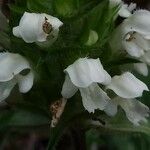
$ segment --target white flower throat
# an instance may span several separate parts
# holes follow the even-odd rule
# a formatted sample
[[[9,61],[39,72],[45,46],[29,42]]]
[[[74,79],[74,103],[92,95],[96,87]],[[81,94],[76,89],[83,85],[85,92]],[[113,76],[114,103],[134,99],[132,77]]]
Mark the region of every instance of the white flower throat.
[[[132,31],[126,34],[124,39],[128,42],[131,42],[132,40],[136,40],[136,37],[134,35],[137,33],[134,31]]]

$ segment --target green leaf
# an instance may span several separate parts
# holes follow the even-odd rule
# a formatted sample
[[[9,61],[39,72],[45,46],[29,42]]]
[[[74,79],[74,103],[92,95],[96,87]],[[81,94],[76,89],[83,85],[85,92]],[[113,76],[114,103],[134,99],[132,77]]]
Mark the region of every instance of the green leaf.
[[[150,135],[150,121],[149,119],[147,123],[141,123],[141,125],[140,126],[136,126],[131,123],[126,117],[124,113],[121,111],[119,111],[117,115],[114,117],[109,117],[105,115],[106,116],[99,116],[100,119],[104,120],[105,124],[103,125],[101,124],[92,126],[95,128],[100,132],[102,132],[106,134],[108,134],[121,133],[119,134],[126,133],[130,134],[133,133],[143,133],[149,135]]]
[[[36,12],[43,13],[52,14],[53,12],[53,0],[27,0],[27,8],[32,12],[38,13]]]
[[[106,63],[105,65],[106,67],[110,67],[119,66],[127,64],[139,63],[140,61],[136,59],[128,57],[121,57],[121,55],[119,59],[119,57],[116,57],[112,58],[116,60],[111,60]]]
[[[5,32],[1,31],[0,32],[0,46],[1,46],[6,49],[10,49],[10,41],[9,37]]]
[[[10,10],[18,14],[22,14],[26,11],[27,11],[25,7],[22,7],[12,4],[9,5]]]
[[[45,111],[40,108],[34,107],[34,106],[30,104],[26,104],[20,103],[22,104],[18,104],[13,108],[9,110],[5,110],[1,111],[0,116],[0,130],[1,130],[8,127],[28,127],[35,126],[48,125],[50,121],[50,117]]]
[[[67,127],[68,128],[72,123],[73,125],[74,121],[75,117],[79,117],[80,115],[81,113],[82,115],[83,110],[82,106],[81,101],[78,100],[80,99],[75,99],[78,97],[74,96],[73,98],[68,101],[64,111],[56,127],[55,128],[51,128],[50,130],[50,134],[49,143],[47,149],[48,150],[53,150],[57,144],[63,134]],[[74,108],[79,108],[77,109],[72,109]]]
[[[77,6],[77,0],[55,0],[54,2],[54,6],[56,11],[58,14],[59,15],[63,17],[67,17],[68,18],[74,16],[76,13],[77,15],[77,9],[78,11]]]

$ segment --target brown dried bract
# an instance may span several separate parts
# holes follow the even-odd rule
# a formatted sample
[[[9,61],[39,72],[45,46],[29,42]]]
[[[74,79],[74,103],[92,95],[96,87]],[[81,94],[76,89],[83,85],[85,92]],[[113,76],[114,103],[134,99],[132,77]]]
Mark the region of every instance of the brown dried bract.
[[[67,100],[63,98],[59,100],[58,100],[51,104],[50,109],[50,110],[52,114],[52,116],[51,127],[55,127],[59,120],[64,110]]]
[[[52,115],[56,117],[56,115],[58,111],[58,110],[61,106],[62,102],[61,100],[58,100],[53,103],[52,104],[50,107],[50,112],[51,110]]]

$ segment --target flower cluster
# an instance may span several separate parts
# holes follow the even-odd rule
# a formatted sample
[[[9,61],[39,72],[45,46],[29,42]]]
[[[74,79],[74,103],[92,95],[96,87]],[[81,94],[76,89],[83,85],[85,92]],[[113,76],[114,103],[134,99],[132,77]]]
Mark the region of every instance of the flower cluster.
[[[62,99],[67,100],[74,96],[77,91],[80,91],[84,108],[90,113],[94,113],[96,109],[103,111],[110,116],[114,116],[117,112],[118,105],[125,111],[125,112],[128,119],[135,125],[139,125],[141,121],[146,122],[146,118],[149,114],[149,108],[138,100],[135,98],[141,97],[144,91],[149,91],[147,85],[134,76],[130,71],[123,72],[119,75],[112,76],[106,71],[101,62],[100,58],[95,59],[86,57],[82,58],[78,58],[75,62],[64,69],[65,76],[65,80],[61,91]],[[129,56],[136,59],[140,62],[133,64],[135,69],[144,75],[148,75],[148,70],[147,65],[150,65],[150,23],[149,19],[150,15],[150,12],[146,10],[138,10],[134,12],[133,11],[136,7],[136,5],[132,3],[129,6],[125,4],[120,0],[114,1],[115,0],[110,0],[110,9],[119,6],[118,14],[126,19],[116,28],[110,41],[111,49],[117,51],[121,51],[125,50]],[[28,92],[31,88],[33,84],[34,76],[34,72],[31,65],[28,60],[19,54],[12,53],[6,52],[2,52],[0,55],[0,101],[6,99],[15,85],[18,84],[20,92],[24,93]],[[48,40],[52,44],[56,41],[59,34],[59,29],[63,24],[58,18],[42,13],[41,14],[25,12],[20,20],[19,25],[13,28],[12,32],[14,36],[21,38],[27,43],[40,43],[44,42]],[[87,42],[86,41],[86,46],[90,46],[98,41],[99,37],[95,30],[90,30],[89,38]],[[28,71],[24,76],[22,73],[22,71]],[[114,95],[113,97],[110,95],[110,90]]]

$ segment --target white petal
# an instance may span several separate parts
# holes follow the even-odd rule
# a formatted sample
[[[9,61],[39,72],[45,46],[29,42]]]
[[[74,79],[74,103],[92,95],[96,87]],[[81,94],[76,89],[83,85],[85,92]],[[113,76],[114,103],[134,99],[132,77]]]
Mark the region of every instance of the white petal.
[[[129,4],[131,5],[123,4],[125,3],[121,0],[109,0],[110,3],[109,4],[110,8],[112,8],[118,5],[120,5],[120,11],[119,9],[118,14],[122,17],[126,18],[130,16],[132,11],[136,8],[136,4],[134,3]]]
[[[64,83],[62,88],[61,95],[64,96],[62,97],[67,99],[70,98],[76,93],[78,89],[71,81],[68,75],[66,75]]]
[[[110,83],[111,79],[110,75],[104,70],[102,65],[99,59],[94,59],[80,58],[71,65],[64,70],[69,76],[73,84],[78,87],[83,87],[83,88],[88,86],[94,82],[103,83],[101,84],[106,84]]]
[[[46,14],[42,14],[47,17],[48,21],[48,23],[49,21],[51,25],[52,25],[54,29],[59,29],[59,26],[60,28],[63,24],[63,22],[62,22],[57,18]]]
[[[89,35],[89,37],[86,43],[85,44],[85,45],[90,46],[96,43],[98,39],[98,35],[96,31],[92,30],[90,30]]]
[[[148,76],[148,68],[146,64],[144,63],[134,63],[134,68],[136,71],[144,76]]]
[[[113,100],[120,105],[124,110],[128,119],[135,125],[139,125],[140,122],[147,122],[146,117],[150,116],[149,115],[149,108],[147,106],[135,99],[122,99],[118,98]]]
[[[43,48],[46,48],[50,46],[57,40],[58,36],[59,30],[54,30],[54,32],[53,30],[51,34],[47,36],[47,40],[43,42],[36,42],[37,45]]]
[[[104,110],[107,115],[111,116],[115,116],[117,112],[117,108],[118,106],[116,105],[119,105],[112,100],[110,100],[107,104],[106,108]]]
[[[25,58],[18,54],[5,52],[6,53],[0,53],[0,81],[4,81],[2,82],[6,81],[11,80],[15,75],[19,73],[23,70],[26,69],[30,69],[30,66],[28,62]]]
[[[17,33],[14,35],[18,35],[22,37],[25,42],[30,43],[31,43],[37,40],[37,36],[39,23],[39,20],[41,16],[38,14],[25,12],[20,21],[19,26],[15,33]],[[12,30],[15,31],[15,28]]]
[[[143,36],[137,33],[133,32],[128,32],[130,33],[127,33],[123,41],[122,42],[123,45],[122,45],[124,49],[128,52],[128,54],[134,57],[137,57],[138,58],[144,55],[145,51],[146,51],[150,50],[150,40],[145,39]]]
[[[0,102],[4,100],[5,99],[10,95],[11,91],[15,85],[16,84],[16,80],[12,79],[12,80],[5,82],[0,82]]]
[[[134,31],[140,34],[145,36],[149,36],[150,34],[150,30],[149,25],[150,27],[150,21],[149,16],[150,18],[150,12],[147,10],[140,10],[136,11],[133,15],[130,16],[132,17],[127,18],[124,22],[125,25],[127,30],[129,31],[127,32]]]
[[[16,78],[18,82],[19,90],[21,93],[25,93],[29,91],[32,87],[33,85],[34,75],[32,71],[31,71],[26,75],[24,76],[20,74],[16,75]]]
[[[145,10],[141,10],[137,11],[132,15],[126,19],[118,26],[114,32],[114,33],[110,42],[111,46],[113,50],[123,50],[121,49],[127,50],[127,51],[131,56],[138,57],[142,56],[145,50],[147,50],[146,51],[150,49],[150,43],[149,39],[150,35],[150,30],[149,25],[150,27],[150,22],[149,18],[150,16],[150,12]],[[126,37],[129,36],[130,33],[134,33],[134,34],[128,41]]]
[[[133,40],[131,41],[133,41],[140,47],[145,51],[146,51],[150,50],[150,40],[148,40],[144,37],[141,35],[137,33],[135,33],[134,36]]]
[[[128,10],[131,12],[136,9],[137,6],[136,3],[130,3],[128,7]]]
[[[146,52],[145,53],[141,58],[140,58],[142,62],[146,63],[146,64],[150,65],[150,51]]]
[[[128,53],[130,55],[134,57],[137,57],[138,58],[142,56],[143,54],[144,56],[144,50],[140,47],[134,42],[132,41],[127,41],[126,40],[122,41],[122,43],[124,48]]]
[[[145,83],[144,83],[138,79],[132,74],[128,72],[125,73],[119,76],[114,76],[112,79],[112,80],[111,84],[107,86],[108,88],[112,90],[119,96],[123,98],[133,98],[142,96],[144,90],[148,91],[148,88]]]
[[[107,104],[110,99],[107,95],[98,85],[99,84],[94,83],[88,87],[84,88],[79,88],[79,89],[81,93],[83,105],[87,111],[91,113],[92,111],[94,114],[94,110],[97,109],[104,110]]]
[[[16,27],[14,27],[13,30],[13,35],[17,37],[20,37],[21,39],[20,31],[20,27],[18,26]]]
[[[120,16],[126,18],[130,16],[131,14],[131,13],[128,9],[128,5],[125,4],[124,3],[118,13]]]

